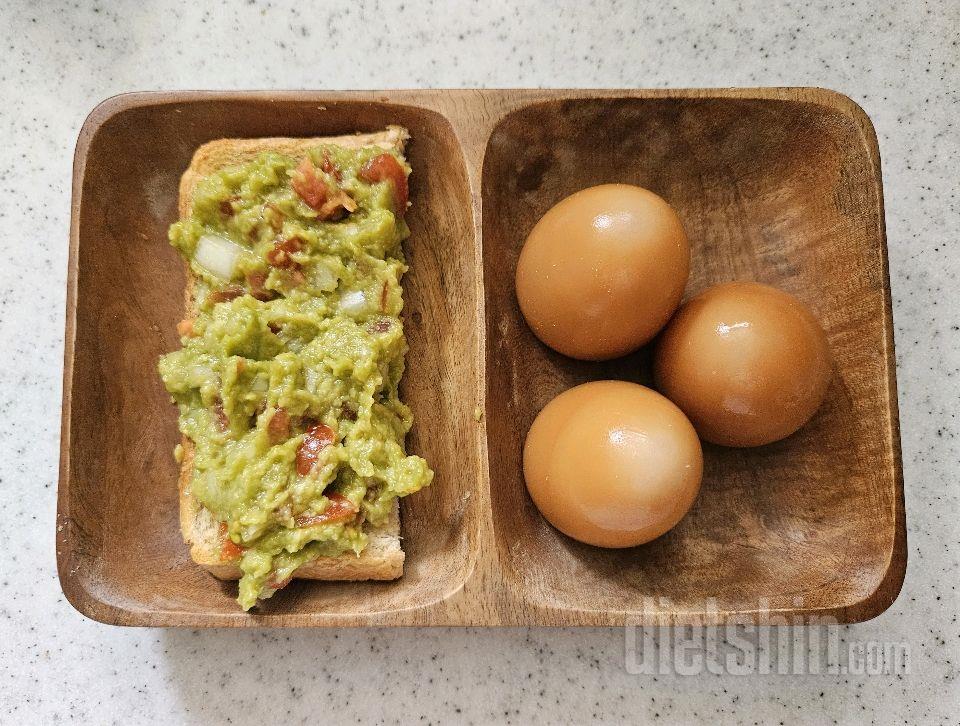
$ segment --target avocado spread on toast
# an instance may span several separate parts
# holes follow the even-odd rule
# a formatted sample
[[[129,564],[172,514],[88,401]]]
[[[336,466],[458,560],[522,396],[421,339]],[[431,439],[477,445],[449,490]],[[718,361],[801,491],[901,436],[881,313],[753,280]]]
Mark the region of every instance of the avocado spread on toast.
[[[315,558],[362,552],[367,542],[364,522],[376,527],[389,517],[395,500],[428,485],[434,475],[423,458],[406,455],[403,440],[412,423],[411,411],[397,397],[407,348],[400,314],[403,303],[400,282],[406,267],[400,243],[410,235],[404,219],[409,168],[400,154],[378,148],[349,149],[326,144],[298,158],[265,151],[254,160],[217,171],[199,182],[193,193],[191,214],[170,226],[169,239],[191,268],[194,306],[180,326],[183,347],[159,359],[160,376],[179,408],[179,429],[194,445],[190,493],[220,522],[224,562],[236,560],[242,573],[238,602],[246,610],[287,583],[297,568]]]

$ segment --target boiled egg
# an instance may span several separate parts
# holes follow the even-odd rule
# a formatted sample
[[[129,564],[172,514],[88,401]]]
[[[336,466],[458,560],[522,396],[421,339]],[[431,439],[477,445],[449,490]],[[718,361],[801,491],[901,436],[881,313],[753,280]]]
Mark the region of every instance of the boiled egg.
[[[537,223],[525,241],[516,268],[516,292],[521,312],[535,335],[548,346],[569,357],[586,360],[605,360],[625,355],[649,342],[665,324],[679,304],[689,273],[689,244],[679,216],[665,200],[649,190],[626,184],[605,184],[581,190],[557,203]]]
[[[648,542],[673,528],[690,509],[699,492],[703,467],[701,447],[693,426],[679,409],[662,395],[644,386],[622,381],[599,381],[579,385],[560,394],[543,408],[529,430],[523,452],[523,471],[530,497],[548,522],[563,533],[585,544],[611,548],[630,547]]]
[[[658,389],[686,413],[703,439],[716,444],[738,447],[758,446],[783,439],[801,428],[815,413],[825,398],[832,375],[831,358],[826,333],[808,307],[795,297],[777,288],[753,282],[733,282],[713,286],[684,304],[659,339],[654,358],[654,376]]]

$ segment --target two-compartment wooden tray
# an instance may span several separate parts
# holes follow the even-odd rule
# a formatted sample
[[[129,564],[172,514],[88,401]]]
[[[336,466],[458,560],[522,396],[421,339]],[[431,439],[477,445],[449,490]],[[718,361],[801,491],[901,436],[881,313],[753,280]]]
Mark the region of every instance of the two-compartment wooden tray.
[[[282,93],[146,93],[115,97],[95,108],[81,131],[75,159],[68,290],[57,543],[58,568],[65,595],[83,614],[113,624],[192,626],[443,625],[657,625],[745,621],[804,622],[815,616],[855,622],[881,613],[898,594],[905,570],[906,544],[890,300],[878,148],[872,125],[861,109],[843,95],[816,89],[715,90],[286,92]],[[176,214],[177,182],[199,144],[221,137],[312,136],[379,129],[393,122],[410,128],[411,199],[406,318],[410,349],[402,394],[417,416],[408,444],[437,470],[434,486],[402,502],[405,576],[393,583],[295,583],[253,614],[243,614],[234,602],[235,584],[222,585],[191,563],[177,525],[175,412],[156,374],[156,358],[179,344],[174,328],[182,313],[183,272],[165,232]],[[781,286],[812,305],[827,329],[838,370],[827,401],[810,425],[781,443],[747,451],[705,445],[705,479],[698,503],[676,529],[647,546],[608,552],[578,544],[546,525],[526,495],[519,462],[523,437],[534,416],[552,396],[581,381],[613,377],[649,383],[646,353],[607,363],[579,363],[546,350],[522,323],[512,290],[518,248],[537,219],[560,198],[587,185],[617,181],[650,187],[677,207],[692,241],[691,294],[718,280],[753,279]]]

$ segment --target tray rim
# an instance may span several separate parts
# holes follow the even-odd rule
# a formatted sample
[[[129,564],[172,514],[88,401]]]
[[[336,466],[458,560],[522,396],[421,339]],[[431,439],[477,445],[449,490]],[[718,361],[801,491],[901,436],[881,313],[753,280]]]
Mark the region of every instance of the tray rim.
[[[907,563],[906,518],[887,237],[879,144],[873,124],[865,110],[844,93],[819,87],[767,87],[643,88],[572,89],[568,88],[455,88],[363,90],[158,90],[125,92],[108,97],[91,109],[78,134],[72,168],[71,214],[67,277],[60,442],[56,524],[56,554],[58,578],[67,601],[80,613],[102,623],[128,626],[203,627],[454,626],[493,627],[523,625],[556,627],[623,626],[642,619],[635,611],[563,609],[523,600],[526,612],[536,615],[521,622],[502,622],[481,618],[448,617],[436,608],[463,594],[463,586],[424,606],[363,614],[277,613],[239,617],[234,614],[189,612],[129,607],[106,602],[89,592],[70,570],[72,547],[69,505],[72,389],[76,338],[77,284],[82,186],[90,144],[100,127],[115,115],[136,108],[198,102],[293,101],[340,102],[359,101],[420,108],[447,115],[430,100],[447,95],[513,95],[487,127],[485,137],[512,112],[525,107],[567,99],[666,98],[696,99],[775,100],[810,103],[839,111],[857,123],[867,152],[877,193],[878,230],[883,290],[883,336],[886,393],[890,424],[887,434],[892,455],[894,534],[886,571],[874,590],[863,599],[839,607],[819,609],[790,608],[658,613],[643,620],[644,625],[704,625],[738,622],[765,623],[772,616],[799,624],[812,617],[832,618],[841,623],[863,622],[879,615],[892,605],[902,589]],[[480,190],[471,188],[475,216],[479,214]],[[423,623],[416,612],[441,616]],[[484,434],[482,467],[487,468],[486,438]],[[487,389],[481,360],[481,389]],[[389,623],[377,616],[389,615]],[[480,355],[485,356],[486,341]]]

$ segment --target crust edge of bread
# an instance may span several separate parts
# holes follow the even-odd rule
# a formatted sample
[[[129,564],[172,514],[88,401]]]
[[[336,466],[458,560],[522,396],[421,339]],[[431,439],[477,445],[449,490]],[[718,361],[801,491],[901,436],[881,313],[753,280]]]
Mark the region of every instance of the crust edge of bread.
[[[335,144],[351,148],[374,146],[402,153],[409,135],[405,127],[389,126],[382,132],[325,137],[301,138],[277,137],[253,139],[220,139],[208,142],[197,149],[188,168],[180,178],[178,212],[181,219],[189,216],[196,185],[202,178],[223,167],[249,161],[265,150],[294,155],[321,144]],[[368,544],[359,556],[347,553],[334,557],[322,557],[304,564],[294,574],[294,578],[336,581],[363,580],[392,580],[402,576],[405,557],[400,540],[399,501],[395,501],[388,520],[379,527],[366,526],[364,531],[368,536]],[[219,579],[238,579],[241,573],[236,562],[222,560],[219,524],[212,515],[190,492],[194,454],[194,443],[184,435],[181,441],[183,454],[178,482],[181,532],[194,562]],[[197,306],[194,297],[194,281],[189,266],[185,263],[187,281],[184,294],[184,318],[195,319]]]

